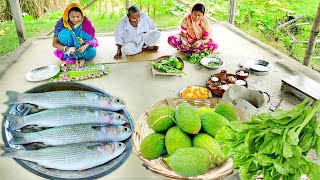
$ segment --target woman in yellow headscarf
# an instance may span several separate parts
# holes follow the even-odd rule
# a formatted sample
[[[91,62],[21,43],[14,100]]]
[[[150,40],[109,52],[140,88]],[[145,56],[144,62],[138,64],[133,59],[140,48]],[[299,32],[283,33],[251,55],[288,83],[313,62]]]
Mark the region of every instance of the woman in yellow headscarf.
[[[81,7],[76,3],[71,3],[65,10],[63,16],[57,23],[55,27],[54,33],[53,44],[52,42],[53,47],[58,48],[53,52],[59,59],[64,60],[69,64],[78,63],[79,66],[83,66],[85,61],[93,59],[96,55],[96,47],[98,46],[98,42],[95,36],[95,30],[92,25],[89,19],[85,16]]]

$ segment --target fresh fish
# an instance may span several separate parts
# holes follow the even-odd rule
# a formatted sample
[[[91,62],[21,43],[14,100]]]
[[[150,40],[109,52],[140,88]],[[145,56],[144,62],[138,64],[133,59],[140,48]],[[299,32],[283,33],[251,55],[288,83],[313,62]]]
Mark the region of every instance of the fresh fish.
[[[91,168],[105,163],[117,157],[125,151],[126,145],[120,142],[116,142],[111,144],[101,143],[88,143],[72,144],[64,145],[49,147],[37,150],[18,150],[8,147],[1,147],[6,152],[0,155],[3,157],[11,157],[13,158],[31,161],[37,163],[37,164],[46,168],[51,168],[61,170],[83,170]]]
[[[108,110],[116,111],[121,109],[125,106],[125,102],[121,99],[117,97],[108,97],[101,93],[86,91],[79,91],[66,90],[62,91],[52,91],[41,93],[20,93],[13,91],[7,91],[6,93],[9,99],[6,103],[10,105],[16,104],[27,103],[37,105],[39,109],[50,109],[64,107],[73,106],[78,106],[98,108]]]
[[[17,131],[12,131],[11,133],[13,137],[9,143],[17,145],[33,143],[42,143],[46,145],[59,145],[75,143],[92,142],[115,142],[122,141],[128,138],[132,133],[131,129],[127,127],[121,126],[101,126],[86,124],[82,125],[78,125],[66,126],[51,128],[37,132],[29,133],[25,133]]]
[[[33,125],[39,127],[54,127],[71,125],[80,124],[102,124],[119,126],[124,124],[129,120],[122,115],[118,113],[110,111],[106,111],[98,109],[89,108],[73,107],[67,107],[65,108],[59,108],[46,110],[36,113],[25,116],[18,116],[14,115],[6,114],[9,125],[9,131],[17,130],[29,125]]]

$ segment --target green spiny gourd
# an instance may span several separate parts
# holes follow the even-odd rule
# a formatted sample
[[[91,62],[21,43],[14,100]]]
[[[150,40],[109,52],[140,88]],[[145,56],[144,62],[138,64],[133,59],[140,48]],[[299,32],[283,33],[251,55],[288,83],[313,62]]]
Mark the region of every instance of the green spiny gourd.
[[[205,132],[214,137],[219,130],[224,126],[230,122],[227,119],[220,115],[214,112],[206,112],[208,113],[203,113],[200,118],[201,118],[202,127]]]
[[[163,152],[165,145],[165,136],[162,134],[157,133],[154,133],[150,134],[143,139],[140,145],[140,152],[141,156],[147,159],[155,159],[159,157]]]
[[[218,104],[215,108],[215,112],[226,118],[227,120],[232,121],[237,121],[239,117],[238,118],[238,113],[236,109],[235,110],[234,106],[229,103],[225,102]]]
[[[147,122],[148,126],[156,132],[162,132],[168,130],[174,123],[175,109],[169,106],[165,105],[160,105],[162,106],[159,106],[149,113],[151,114],[148,115]]]
[[[175,115],[176,120],[176,124],[185,132],[191,134],[196,134],[200,131],[201,127],[201,122],[199,114],[195,108],[191,105],[187,103],[182,103],[184,104],[180,104],[177,109]]]
[[[169,161],[166,161],[169,166],[173,171],[179,175],[186,177],[192,177],[200,175],[205,173],[211,166],[212,165],[211,160],[211,154],[206,150],[201,148],[195,147],[185,147],[187,148],[182,148],[178,150],[173,154],[169,157]]]
[[[168,153],[169,154],[171,155],[172,154],[177,150],[184,147],[190,147],[192,146],[192,142],[188,135],[184,132],[177,126],[173,126],[175,127],[172,127],[167,131],[165,141],[165,146]]]
[[[214,138],[211,136],[207,134],[203,133],[199,133],[194,137],[192,142],[194,147],[198,147],[201,148],[208,150],[212,156],[212,162],[216,164],[220,165],[224,163],[228,160],[228,157],[223,154],[220,146],[218,142],[216,142]]]

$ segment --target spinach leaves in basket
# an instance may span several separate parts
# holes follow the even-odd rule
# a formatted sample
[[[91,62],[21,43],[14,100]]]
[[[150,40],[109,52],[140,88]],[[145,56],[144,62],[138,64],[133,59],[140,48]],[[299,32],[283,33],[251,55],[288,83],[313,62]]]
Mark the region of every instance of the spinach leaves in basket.
[[[176,56],[171,56],[166,59],[159,61],[161,62],[155,63],[157,62],[152,62],[152,66],[153,65],[155,69],[168,73],[180,73],[184,74],[182,70],[183,66],[183,65]]]
[[[201,65],[200,61],[201,61],[202,58],[207,57],[210,55],[211,55],[211,51],[209,50],[207,50],[203,52],[196,54],[198,53],[194,53],[187,55],[187,57],[183,60],[185,60],[193,64]]]

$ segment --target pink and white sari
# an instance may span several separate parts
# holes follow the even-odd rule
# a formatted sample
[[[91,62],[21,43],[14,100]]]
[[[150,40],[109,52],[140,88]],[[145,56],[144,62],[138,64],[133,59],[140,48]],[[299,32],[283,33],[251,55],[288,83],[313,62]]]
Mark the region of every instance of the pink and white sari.
[[[214,43],[212,39],[211,38],[212,34],[211,33],[211,27],[208,19],[204,16],[197,22],[193,21],[192,19],[192,15],[191,13],[184,17],[183,19],[180,26],[181,28],[181,32],[186,33],[187,35],[186,39],[189,44],[193,44],[195,42],[199,40],[209,39],[209,43],[201,45],[201,46],[197,48],[193,47],[186,47],[182,46],[181,35],[181,34],[170,36],[168,38],[168,43],[173,47],[178,49],[179,50],[183,51],[198,52],[202,52],[209,49],[213,52],[213,50],[217,49],[218,45]]]

